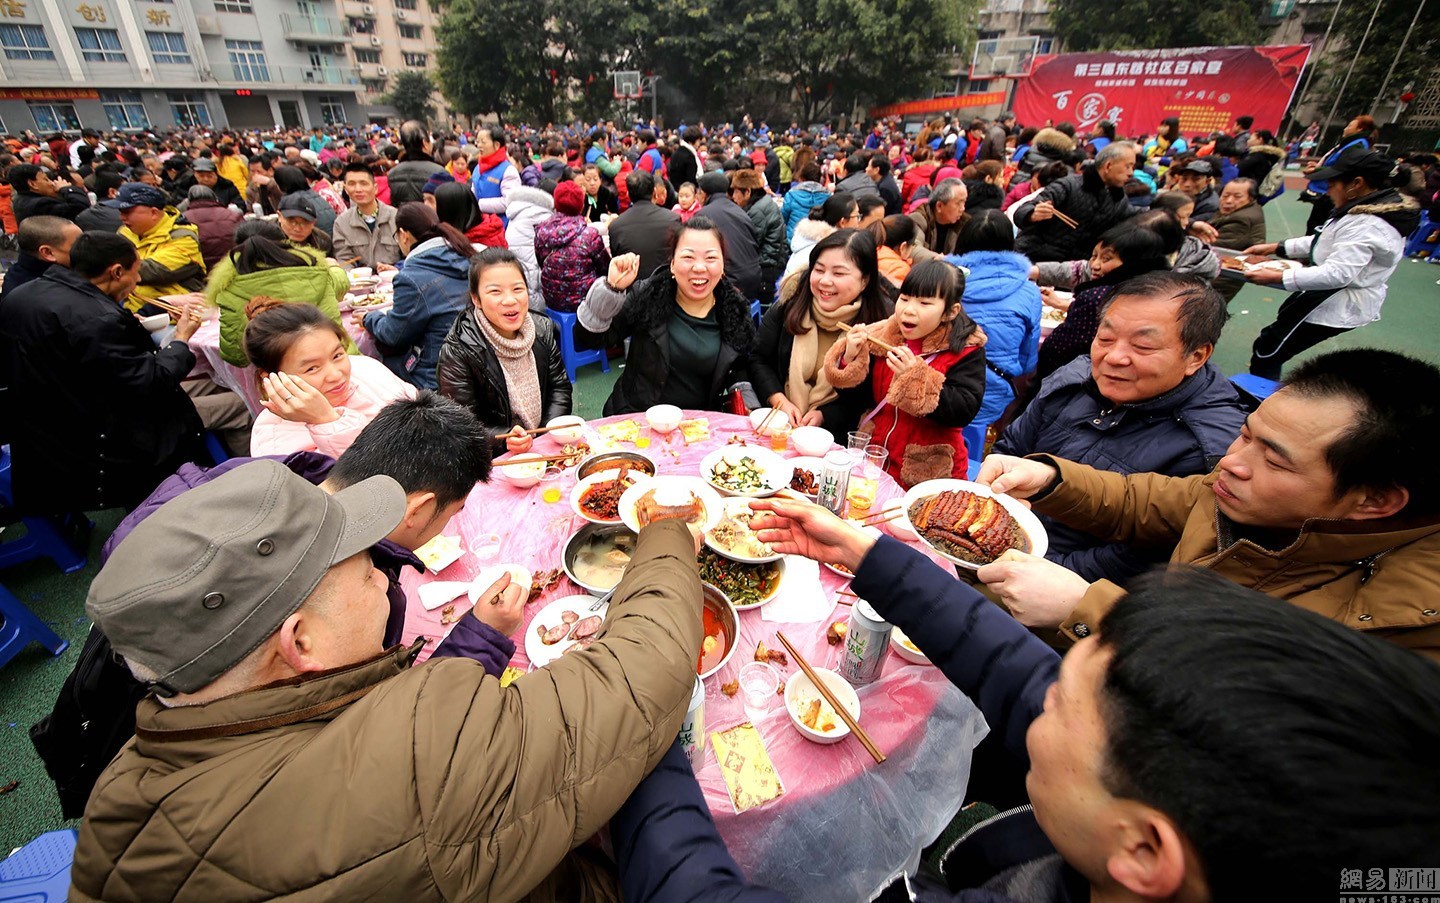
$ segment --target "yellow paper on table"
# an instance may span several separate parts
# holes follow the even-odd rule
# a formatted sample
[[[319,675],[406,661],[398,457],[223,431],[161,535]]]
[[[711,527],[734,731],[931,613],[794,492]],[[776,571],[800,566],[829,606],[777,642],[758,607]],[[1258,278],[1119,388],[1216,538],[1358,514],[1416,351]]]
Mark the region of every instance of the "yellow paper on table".
[[[685,420],[680,423],[679,428],[686,443],[690,444],[695,442],[709,440],[710,434],[708,418],[698,418],[690,420]]]
[[[759,733],[748,721],[724,731],[711,734],[712,746],[734,808],[737,814],[779,798],[785,791]]]
[[[607,424],[602,424],[596,427],[601,436],[614,442],[620,442],[633,443],[640,435],[640,424],[633,420],[626,419],[618,422]]]

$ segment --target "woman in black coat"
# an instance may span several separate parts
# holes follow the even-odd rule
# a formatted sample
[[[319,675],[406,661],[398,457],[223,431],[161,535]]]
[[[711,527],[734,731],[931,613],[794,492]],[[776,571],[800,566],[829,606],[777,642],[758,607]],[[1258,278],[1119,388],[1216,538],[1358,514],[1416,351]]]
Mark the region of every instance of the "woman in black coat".
[[[756,335],[747,300],[724,275],[724,239],[714,222],[699,214],[678,228],[670,268],[636,285],[639,255],[629,254],[613,258],[606,279],[594,281],[577,312],[580,327],[600,337],[613,328],[631,340],[627,363],[604,408],[605,415],[638,412],[665,402],[685,409],[724,410],[728,390],[742,383],[748,388],[750,352]],[[754,397],[746,397],[749,406],[759,406]]]
[[[876,241],[868,230],[844,229],[833,233],[814,245],[809,266],[799,276],[793,293],[771,307],[762,320],[751,363],[751,375],[756,393],[763,402],[788,414],[791,425],[821,425],[837,437],[855,429],[862,416],[874,403],[866,386],[837,391],[823,381],[823,360],[831,345],[845,338],[840,326],[885,322],[894,311],[890,282],[878,273]]]
[[[553,323],[543,314],[532,314],[523,269],[513,253],[503,248],[489,248],[473,258],[469,275],[472,307],[457,317],[441,348],[437,370],[439,393],[468,407],[492,432],[497,449],[519,452],[529,450],[533,438],[523,432],[572,411],[572,387],[565,372]]]

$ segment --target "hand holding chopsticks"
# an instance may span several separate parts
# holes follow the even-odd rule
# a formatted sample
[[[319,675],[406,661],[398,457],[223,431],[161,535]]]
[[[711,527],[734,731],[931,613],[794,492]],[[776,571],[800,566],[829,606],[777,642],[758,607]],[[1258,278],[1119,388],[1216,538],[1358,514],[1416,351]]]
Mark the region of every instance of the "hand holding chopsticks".
[[[896,350],[897,346],[886,343],[872,336],[869,336],[867,331],[866,337],[868,341],[888,353]],[[848,333],[855,329],[850,325],[843,322],[839,324],[840,329]]]
[[[873,741],[825,683],[819,677],[811,666],[786,637],[783,632],[777,632],[776,636],[791,657],[810,680],[816,689],[825,699],[864,747],[878,765],[886,760],[885,754],[881,753]]]

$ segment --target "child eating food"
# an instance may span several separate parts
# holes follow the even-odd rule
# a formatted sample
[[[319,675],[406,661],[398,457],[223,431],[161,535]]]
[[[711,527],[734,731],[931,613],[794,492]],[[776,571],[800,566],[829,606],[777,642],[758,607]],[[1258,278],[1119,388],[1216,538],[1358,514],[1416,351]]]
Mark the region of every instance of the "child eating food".
[[[833,387],[850,388],[869,381],[875,406],[861,421],[860,431],[870,430],[874,442],[887,449],[886,470],[906,488],[927,480],[967,476],[967,452],[961,429],[972,421],[982,402],[985,381],[984,334],[961,308],[965,277],[959,269],[941,260],[928,260],[915,265],[903,281],[894,314],[885,321],[854,327],[842,342],[837,342],[826,355],[825,372]]]

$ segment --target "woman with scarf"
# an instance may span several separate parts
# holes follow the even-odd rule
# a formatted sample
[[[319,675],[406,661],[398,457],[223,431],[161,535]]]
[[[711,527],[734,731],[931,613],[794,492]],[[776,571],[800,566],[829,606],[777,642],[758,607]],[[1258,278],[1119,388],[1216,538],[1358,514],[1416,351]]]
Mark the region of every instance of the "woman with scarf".
[[[496,447],[513,452],[528,451],[532,440],[525,432],[572,411],[572,387],[565,372],[555,327],[547,316],[531,312],[524,270],[510,250],[490,247],[477,255],[469,271],[470,308],[457,317],[441,348],[438,372],[439,392],[465,406],[493,432]]]
[[[1145,144],[1142,151],[1142,159],[1160,164],[1162,158],[1172,158],[1188,149],[1187,143],[1181,135],[1178,117],[1170,117],[1162,120],[1156,136]]]
[[[1319,226],[1327,220],[1336,206],[1329,194],[1327,180],[1316,176],[1317,170],[1333,167],[1344,153],[1353,148],[1364,150],[1370,149],[1377,125],[1371,116],[1362,115],[1356,117],[1347,124],[1337,144],[1323,155],[1320,160],[1307,163],[1304,171],[1310,180],[1306,188],[1300,196],[1300,201],[1312,204],[1312,209],[1306,225],[1306,234],[1315,234]]]
[[[479,129],[475,137],[477,149],[480,153],[472,177],[471,186],[481,212],[504,216],[508,197],[512,191],[522,185],[519,171],[510,159],[503,128],[497,125]]]
[[[829,348],[844,337],[840,326],[882,322],[893,312],[892,291],[878,271],[876,241],[868,230],[844,229],[827,236],[815,245],[810,264],[797,283],[794,292],[768,310],[761,324],[751,364],[752,382],[759,398],[788,415],[792,425],[821,425],[838,436],[853,430],[865,411],[869,396],[861,390],[838,391],[826,379],[823,363]]]

